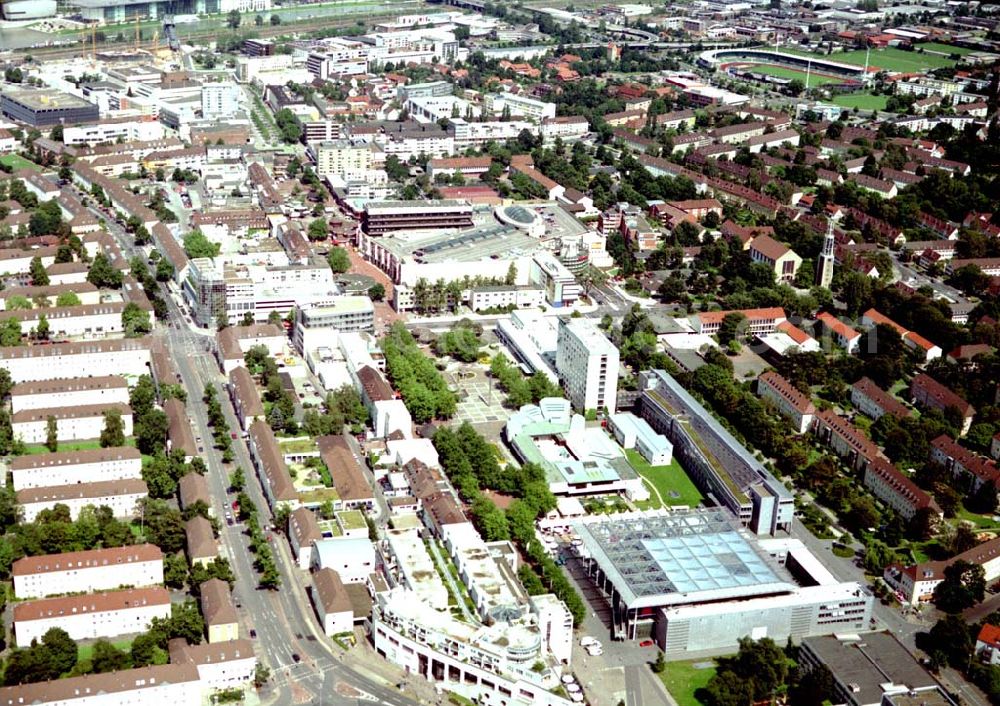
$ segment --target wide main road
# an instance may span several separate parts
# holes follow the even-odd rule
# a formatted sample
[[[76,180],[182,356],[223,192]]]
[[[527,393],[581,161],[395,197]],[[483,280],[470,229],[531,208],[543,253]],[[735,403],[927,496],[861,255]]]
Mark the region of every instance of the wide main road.
[[[417,703],[383,680],[344,662],[353,658],[341,655],[322,633],[285,540],[279,535],[273,535],[272,549],[283,583],[278,591],[258,590],[258,580],[244,527],[239,524],[228,526],[223,521],[220,537],[236,578],[234,597],[239,601],[244,634],[250,629],[256,630],[255,650],[259,661],[271,670],[271,678],[261,694],[264,703],[277,705],[308,704],[334,706],[378,703],[396,706],[413,706]],[[233,499],[227,492],[230,469],[243,468],[246,476],[246,491],[256,504],[262,526],[266,529],[271,525],[271,514],[256,476],[245,443],[240,439],[233,443],[235,461],[228,467],[222,463],[220,453],[213,448],[211,430],[202,398],[206,384],[215,386],[230,428],[238,431],[239,426],[227,394],[222,387],[224,380],[210,351],[211,338],[194,333],[186,327],[183,313],[164,286],[162,291],[168,306],[168,322],[160,322],[155,335],[165,343],[188,396],[186,408],[196,437],[200,437],[215,514],[221,519]],[[127,257],[146,256],[132,244],[132,239],[119,225],[96,208],[91,208],[93,215],[105,219],[107,229],[115,236]],[[299,655],[301,662],[295,662],[292,654]]]

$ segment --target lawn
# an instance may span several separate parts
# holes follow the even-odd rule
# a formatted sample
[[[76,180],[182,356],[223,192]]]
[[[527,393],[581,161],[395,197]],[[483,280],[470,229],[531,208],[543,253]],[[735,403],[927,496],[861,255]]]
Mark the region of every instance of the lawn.
[[[831,101],[835,104],[847,108],[857,108],[860,110],[885,110],[887,102],[887,96],[881,95],[874,95],[866,93],[859,93],[855,94],[848,94],[835,96]]]
[[[971,522],[977,529],[1000,529],[1000,523],[994,520],[992,515],[983,515],[974,513],[964,508],[960,508],[956,513],[956,520]]]
[[[924,54],[893,48],[873,49],[868,58],[869,68],[877,70],[882,69],[892,72],[919,72],[925,70],[954,66],[956,62],[948,57],[934,54]],[[800,56],[820,58],[832,61],[864,67],[866,60],[867,51],[862,49],[845,52],[837,52],[827,55],[802,50],[783,47],[781,52]]]
[[[93,648],[93,644],[78,645],[78,662],[91,659]],[[118,649],[126,652],[130,652],[131,646],[131,640],[127,639],[111,643]]]
[[[754,72],[776,77],[793,80],[798,79],[805,83],[807,78],[807,72],[785,67],[769,65],[754,65],[751,70]],[[840,84],[844,83],[844,79],[818,74],[815,72],[810,72],[808,76],[810,88],[826,84],[833,83]]]
[[[964,56],[974,52],[975,50],[969,48],[961,47],[936,42],[920,43],[918,46],[926,51],[932,51],[943,52],[947,54],[954,54]]]
[[[77,451],[101,448],[99,439],[93,439],[70,442],[59,442],[57,451],[61,452],[66,451]],[[25,455],[33,455],[49,453],[49,449],[43,444],[33,444],[25,446]],[[126,446],[134,446],[134,440],[131,438],[126,438],[125,443]]]
[[[661,496],[666,505],[684,505],[695,507],[702,503],[703,497],[699,491],[675,459],[669,466],[651,466],[636,450],[626,450],[627,457],[632,466]],[[656,498],[656,492],[652,492],[652,496]]]
[[[715,662],[711,659],[689,661],[668,662],[665,671],[658,675],[666,688],[674,698],[679,706],[704,706],[695,696],[696,691],[704,688],[716,673]]]
[[[869,66],[897,72],[917,72],[929,69],[948,67],[954,66],[956,62],[948,57],[932,54],[922,54],[915,52],[910,52],[894,48],[889,48],[880,50],[872,50],[869,59]],[[855,50],[850,52],[832,54],[829,58],[845,63],[864,66],[866,59],[866,50]]]
[[[16,171],[22,169],[27,169],[39,171],[42,170],[40,166],[16,154],[7,154],[0,157],[0,164],[13,168]]]

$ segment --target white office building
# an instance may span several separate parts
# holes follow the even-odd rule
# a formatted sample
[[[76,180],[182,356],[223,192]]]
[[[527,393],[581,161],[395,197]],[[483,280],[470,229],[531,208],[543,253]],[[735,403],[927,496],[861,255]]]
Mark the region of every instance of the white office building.
[[[564,389],[574,408],[578,410],[606,410],[613,413],[616,409],[619,368],[619,351],[590,318],[560,320],[558,332],[558,343],[556,355],[556,369]]]
[[[203,118],[231,118],[240,111],[240,98],[241,90],[238,84],[232,82],[207,83],[202,87],[201,98],[201,105]]]

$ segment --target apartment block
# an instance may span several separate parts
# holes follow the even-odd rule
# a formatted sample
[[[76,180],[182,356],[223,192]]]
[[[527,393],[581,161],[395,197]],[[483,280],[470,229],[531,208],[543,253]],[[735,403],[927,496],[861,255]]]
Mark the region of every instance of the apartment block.
[[[984,484],[989,484],[995,487],[1000,483],[1000,469],[994,461],[979,455],[961,446],[949,436],[943,434],[931,441],[930,459],[941,465],[955,476],[960,477],[968,484],[970,491],[975,492]]]
[[[145,631],[153,618],[168,618],[170,614],[170,597],[168,591],[160,586],[53,598],[16,603],[13,608],[13,622],[17,643],[23,646],[29,645],[34,640],[39,640],[50,628],[57,627],[64,629],[72,639],[77,640],[113,637]]]
[[[64,485],[21,489],[15,494],[24,522],[33,522],[41,511],[53,508],[57,503],[68,507],[71,518],[75,520],[83,508],[89,506],[110,508],[114,516],[120,518],[131,518],[137,514],[139,501],[148,495],[148,490],[145,482],[139,479],[118,480],[76,483]]]
[[[789,419],[797,433],[802,434],[806,433],[812,424],[816,411],[815,407],[808,396],[804,394],[796,388],[787,380],[775,371],[767,371],[758,378],[757,393],[760,397],[773,403],[781,414]]]
[[[254,679],[257,661],[251,641],[238,639],[225,642],[205,643],[190,646],[183,638],[175,638],[169,642],[168,648],[171,664],[186,665],[193,665],[196,669],[203,690],[210,691],[241,688]]]
[[[115,548],[91,550],[21,558],[14,562],[11,570],[16,598],[40,598],[72,591],[98,591],[115,589],[121,586],[143,587],[163,584],[163,553],[152,543]]]
[[[313,602],[325,634],[331,636],[343,633],[350,633],[353,629],[354,615],[350,597],[347,593],[346,589],[337,572],[329,568],[324,568],[314,573],[311,593]]]
[[[878,419],[885,414],[891,414],[899,420],[910,416],[911,412],[904,404],[887,392],[878,387],[876,383],[867,377],[863,377],[851,387],[851,402],[860,412],[874,420]]]
[[[15,383],[105,375],[112,370],[123,376],[139,376],[149,372],[151,338],[105,340],[51,344],[46,346],[20,346],[0,348],[0,367],[7,369]]]
[[[121,403],[99,404],[68,407],[28,409],[13,414],[11,420],[12,434],[26,444],[40,444],[46,442],[48,435],[48,425],[50,418],[56,421],[56,437],[59,443],[64,442],[98,439],[106,425],[106,413],[117,410],[122,421],[123,432],[126,437],[131,437],[133,433],[133,416],[131,407]]]
[[[35,706],[164,706],[202,706],[202,686],[198,670],[192,664],[168,664],[62,679],[46,682],[0,688],[0,705],[9,706],[20,704]]]
[[[822,312],[817,317],[817,321],[821,328],[824,334],[829,335],[835,344],[846,349],[848,353],[852,354],[856,352],[862,335],[857,331],[827,312]]]
[[[20,383],[13,386],[10,393],[12,414],[32,409],[83,406],[102,404],[129,404],[129,392],[125,378],[117,375],[102,375],[94,377],[59,379],[45,379]]]
[[[237,640],[239,636],[239,619],[229,586],[226,582],[219,579],[211,579],[200,584],[200,606],[206,626],[208,642],[211,644]]]
[[[910,393],[914,403],[927,407],[944,411],[951,409],[955,410],[961,416],[962,422],[960,435],[964,436],[969,430],[976,411],[974,407],[960,396],[948,388],[924,373],[918,373],[911,382]]]
[[[141,478],[142,461],[140,452],[132,447],[112,447],[21,456],[12,460],[9,466],[15,492],[25,489],[103,481],[111,481]]]
[[[881,501],[906,520],[910,519],[921,509],[930,508],[940,516],[941,511],[929,494],[924,491],[892,464],[883,458],[875,458],[865,468],[863,478],[864,485]]]
[[[580,411],[591,410],[607,410],[608,414],[616,411],[619,364],[619,351],[589,318],[561,319],[559,323],[556,359],[556,368],[561,382],[574,408]]]

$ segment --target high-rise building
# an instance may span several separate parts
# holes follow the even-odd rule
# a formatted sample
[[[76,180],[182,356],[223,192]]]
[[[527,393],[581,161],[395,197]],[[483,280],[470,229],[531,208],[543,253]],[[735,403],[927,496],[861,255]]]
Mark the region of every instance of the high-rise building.
[[[580,318],[560,321],[556,357],[556,368],[561,382],[573,407],[579,410],[606,410],[613,414],[616,410],[619,364],[619,351],[591,319]]]
[[[231,117],[237,114],[239,110],[240,87],[236,84],[231,82],[224,82],[220,83],[211,83],[203,85],[201,98],[203,118],[213,117],[222,118]]]
[[[816,285],[825,288],[829,288],[832,282],[834,267],[835,246],[834,225],[833,220],[828,220],[828,225],[822,251],[819,258],[816,271]]]

